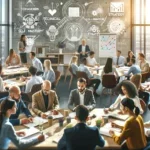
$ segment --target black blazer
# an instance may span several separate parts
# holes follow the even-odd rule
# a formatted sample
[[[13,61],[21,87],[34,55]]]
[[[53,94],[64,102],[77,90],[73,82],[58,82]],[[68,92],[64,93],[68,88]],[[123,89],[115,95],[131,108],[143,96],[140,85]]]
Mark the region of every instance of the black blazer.
[[[95,150],[96,145],[101,146],[99,147],[104,147],[105,142],[100,135],[97,127],[90,127],[88,126],[84,123],[78,123],[77,125],[72,128],[65,129],[64,132],[63,136],[58,143],[58,150]]]
[[[68,104],[68,108],[73,111],[74,107],[77,107],[75,106],[80,105],[80,98],[79,94],[78,89],[74,89],[76,90],[72,90],[70,94]],[[96,104],[95,99],[91,90],[87,89],[86,89],[84,97],[84,105],[90,110],[94,109],[96,106]]]
[[[128,63],[130,62],[130,58],[128,56],[126,59],[126,66],[127,64]],[[135,56],[134,55],[131,57],[135,59]]]
[[[85,48],[85,52],[90,52],[90,49],[88,45],[86,45]],[[79,45],[78,49],[78,53],[82,52],[82,45]],[[89,55],[85,54],[85,55],[80,54],[80,57],[87,57]]]

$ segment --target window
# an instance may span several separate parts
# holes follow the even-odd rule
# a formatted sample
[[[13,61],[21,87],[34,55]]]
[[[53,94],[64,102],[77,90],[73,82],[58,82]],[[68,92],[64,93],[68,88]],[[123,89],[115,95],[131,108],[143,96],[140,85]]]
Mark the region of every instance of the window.
[[[139,52],[141,52],[145,54],[147,61],[149,61],[150,63],[150,11],[149,7],[150,3],[150,0],[132,0],[133,11],[132,12],[132,27],[133,43],[132,47],[136,55],[137,56]]]

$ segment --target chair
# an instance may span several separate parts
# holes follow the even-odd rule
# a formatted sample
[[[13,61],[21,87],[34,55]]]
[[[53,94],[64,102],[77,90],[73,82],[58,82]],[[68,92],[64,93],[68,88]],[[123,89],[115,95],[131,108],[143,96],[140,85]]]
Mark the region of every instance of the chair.
[[[76,77],[75,73],[74,75],[72,69],[73,68],[69,67],[69,71],[71,75],[69,85],[69,89],[70,89],[72,82],[73,78],[77,78]]]
[[[115,75],[108,74],[104,74],[106,75],[103,75],[102,80],[102,86],[108,89],[112,89],[116,87],[117,83],[117,81]],[[111,105],[112,103],[112,99],[113,91],[110,98]]]
[[[0,94],[0,99],[8,96],[9,94],[9,92],[7,91],[1,91]]]
[[[145,104],[144,100],[140,99],[140,103],[143,110],[144,113],[146,109],[146,102]]]
[[[90,84],[90,80],[85,72],[81,71],[76,71],[76,77],[79,78],[85,78],[87,83],[87,86],[91,85]]]
[[[142,81],[140,82],[144,83],[149,77],[149,72],[146,72],[141,74],[142,76]]]
[[[59,81],[61,77],[61,72],[57,70],[53,71],[55,72],[55,76],[56,78],[53,84],[54,86],[55,89],[56,87],[57,86]]]

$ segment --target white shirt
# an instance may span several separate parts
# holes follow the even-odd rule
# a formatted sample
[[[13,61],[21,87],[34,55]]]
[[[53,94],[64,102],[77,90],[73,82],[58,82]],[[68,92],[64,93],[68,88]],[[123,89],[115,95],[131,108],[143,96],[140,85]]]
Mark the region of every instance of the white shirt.
[[[43,83],[43,81],[42,77],[38,76],[32,76],[30,80],[28,81],[27,82],[26,86],[25,93],[29,93],[31,90],[33,86],[33,85]]]
[[[82,52],[85,52],[85,46],[82,46]]]
[[[88,57],[87,57],[86,61],[87,59],[87,65],[95,66],[97,63],[95,58],[91,58],[90,56]]]
[[[3,79],[0,77],[0,91],[4,91]]]
[[[84,105],[84,97],[85,93],[86,92],[82,93],[79,92],[80,101],[80,105]]]
[[[40,72],[38,71],[43,72],[43,66],[41,62],[38,58],[34,57],[34,59],[32,61],[33,66],[37,68],[37,72]]]
[[[116,100],[110,107],[110,109],[116,109],[123,99],[127,97],[124,95],[119,94],[119,95]],[[136,96],[135,98],[129,98],[132,99],[134,102],[135,106],[139,108],[140,110],[140,114],[143,114],[143,110],[140,103],[140,99]],[[122,109],[121,106],[120,104],[120,109]]]
[[[117,65],[117,59],[118,61],[118,66],[122,67],[123,65],[124,67],[125,62],[125,58],[123,56],[119,56],[119,59],[118,57],[114,57],[113,60],[113,64],[116,65]]]

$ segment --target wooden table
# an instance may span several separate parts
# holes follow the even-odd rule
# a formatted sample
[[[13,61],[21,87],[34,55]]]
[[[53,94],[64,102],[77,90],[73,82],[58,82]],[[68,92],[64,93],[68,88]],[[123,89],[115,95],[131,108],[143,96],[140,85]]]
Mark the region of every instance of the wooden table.
[[[5,86],[5,87],[9,87],[13,85],[19,86],[19,87],[27,85],[26,84],[26,82],[24,81],[19,80],[21,79],[17,80],[15,79],[17,78],[11,78],[13,79],[8,79],[3,81],[3,82]]]
[[[3,68],[3,75],[6,76],[16,75],[28,73],[29,71],[27,67],[21,67],[17,68],[7,69],[9,68]]]
[[[52,135],[52,136],[49,137],[44,141],[38,144],[33,146],[30,148],[28,149],[43,149],[56,150],[57,148],[57,144],[52,141],[57,138],[62,136],[64,130],[67,125],[67,123],[65,122],[63,127],[59,127],[58,121],[56,120],[57,121],[53,121],[53,126],[49,127],[48,128],[48,123],[46,123],[42,126],[44,126],[44,130],[43,132],[44,134],[48,133]],[[105,141],[105,147],[103,148],[98,147],[95,149],[116,150],[121,149],[121,146],[115,143],[113,139],[109,137],[105,136],[103,136]],[[89,114],[95,114],[96,116],[96,118],[94,119],[92,119],[91,126],[95,126],[95,120],[100,117],[104,114],[103,109],[95,109]],[[23,126],[15,126],[15,129],[18,130],[22,129],[25,127]],[[76,124],[76,120],[72,119],[71,124],[75,125]],[[10,149],[15,149],[15,147],[12,143],[9,148]],[[63,115],[63,110],[59,111],[62,112]]]

